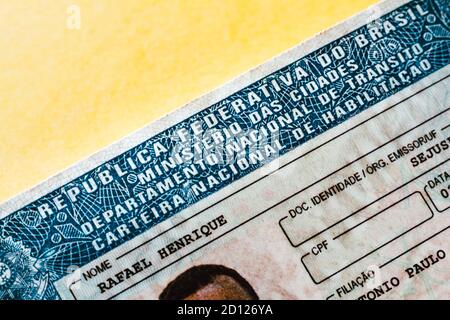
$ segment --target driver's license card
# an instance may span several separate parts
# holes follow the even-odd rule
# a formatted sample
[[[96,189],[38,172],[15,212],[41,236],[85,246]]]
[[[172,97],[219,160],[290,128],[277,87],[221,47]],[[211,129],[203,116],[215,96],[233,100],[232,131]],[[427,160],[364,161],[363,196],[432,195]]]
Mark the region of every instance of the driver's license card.
[[[450,299],[450,77],[450,0],[390,0],[381,3],[281,55],[120,141],[0,206],[0,299],[397,299]]]

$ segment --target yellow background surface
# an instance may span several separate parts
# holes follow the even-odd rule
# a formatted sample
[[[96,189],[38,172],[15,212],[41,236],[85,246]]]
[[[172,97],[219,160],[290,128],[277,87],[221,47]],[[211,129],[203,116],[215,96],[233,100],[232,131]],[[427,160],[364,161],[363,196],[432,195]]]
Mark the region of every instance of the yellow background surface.
[[[375,0],[109,0],[0,0],[0,201],[6,200],[124,136],[242,73],[378,1]],[[77,5],[81,12],[80,29],[69,29],[67,23],[74,15],[66,10],[72,4]]]

